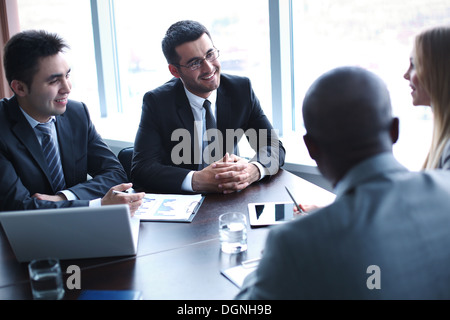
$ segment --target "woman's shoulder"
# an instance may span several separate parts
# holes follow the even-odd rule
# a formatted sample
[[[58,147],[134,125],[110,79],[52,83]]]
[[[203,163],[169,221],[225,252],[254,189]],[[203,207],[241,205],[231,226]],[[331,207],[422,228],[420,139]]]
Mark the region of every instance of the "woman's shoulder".
[[[447,170],[450,170],[450,138],[446,143],[442,152],[439,162],[439,168]]]

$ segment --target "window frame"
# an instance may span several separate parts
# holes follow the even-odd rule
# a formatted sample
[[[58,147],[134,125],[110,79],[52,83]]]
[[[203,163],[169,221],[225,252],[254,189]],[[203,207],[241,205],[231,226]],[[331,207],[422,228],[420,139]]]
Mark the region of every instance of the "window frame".
[[[310,158],[302,139],[305,130],[295,115],[301,109],[296,104],[295,85],[294,50],[295,46],[293,34],[295,29],[294,12],[294,0],[266,0],[269,16],[269,30],[272,109],[271,121],[288,151],[286,157],[286,163],[283,168],[300,176],[303,174],[321,176],[314,161]],[[108,116],[115,116],[123,113],[123,105],[126,99],[123,95],[123,90],[126,86],[122,84],[119,66],[119,51],[117,47],[115,12],[116,0],[89,0],[91,7],[92,28],[93,32],[99,105],[98,110],[101,118],[106,118],[106,124]],[[20,31],[18,8],[18,0],[0,0],[0,44],[4,45],[11,36]],[[111,136],[104,139],[116,153],[125,147],[132,146],[135,141],[122,141],[128,139],[118,140]],[[12,96],[11,91],[4,76],[4,71],[0,65],[0,92],[3,97]],[[297,75],[297,84],[301,82]]]
[[[292,0],[268,0],[271,60],[272,112],[272,125],[278,130],[281,140],[286,135],[295,131],[295,102],[293,66],[294,62],[293,41]],[[118,55],[114,16],[114,0],[90,0],[91,4],[97,71],[101,116],[105,117],[113,110],[117,112],[122,112],[122,104],[120,82],[120,74],[117,59]],[[311,165],[292,163],[285,163],[284,168],[295,172],[299,171],[314,174],[318,174],[316,167]],[[121,141],[105,138],[109,145],[117,152],[122,148],[132,145],[135,141]]]
[[[272,97],[273,125],[283,136],[284,123],[292,122],[292,130],[295,130],[295,117],[290,118],[289,113],[295,114],[295,96],[293,92],[294,85],[293,60],[292,0],[267,0],[269,9],[271,64],[272,76],[271,80],[272,88]],[[114,108],[117,112],[122,112],[122,104],[120,82],[120,74],[117,59],[118,55],[114,16],[114,0],[90,0],[94,36],[98,83],[101,113],[102,117],[106,117],[108,113],[108,108]],[[107,92],[116,92],[108,96]],[[288,37],[284,36],[289,33]]]
[[[112,110],[119,112],[123,112],[120,79],[120,73],[118,63],[118,53],[115,23],[114,0],[91,0],[91,9],[95,54],[97,69],[97,76],[100,112],[102,118],[107,117],[109,112]]]
[[[17,0],[0,0],[0,45],[2,49],[5,45],[11,36],[19,31],[20,29]],[[13,94],[11,89],[6,79],[5,73],[3,65],[3,49],[0,52],[0,97],[9,97]]]

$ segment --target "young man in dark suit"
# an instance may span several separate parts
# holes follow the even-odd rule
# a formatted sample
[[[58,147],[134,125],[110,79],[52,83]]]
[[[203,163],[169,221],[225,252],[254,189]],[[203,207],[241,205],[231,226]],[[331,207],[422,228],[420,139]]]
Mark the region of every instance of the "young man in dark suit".
[[[252,89],[249,79],[230,75],[222,74],[219,59],[219,51],[214,45],[207,29],[196,21],[181,21],[172,25],[168,30],[162,44],[164,54],[169,65],[169,69],[174,78],[160,87],[145,94],[140,125],[137,133],[131,175],[135,188],[150,191],[178,193],[183,192],[214,192],[229,193],[244,189],[251,184],[267,176],[275,174],[284,163],[285,151]],[[249,161],[238,156],[237,143],[244,134],[257,154]]]
[[[12,37],[5,46],[4,63],[7,80],[14,93],[13,98],[0,100],[0,211],[81,206],[89,206],[128,203],[132,214],[140,205],[143,194],[114,194],[113,190],[122,191],[131,187],[120,163],[98,134],[90,118],[87,107],[82,103],[68,99],[71,90],[70,69],[63,52],[67,45],[56,35],[41,31],[25,31]],[[88,180],[88,174],[93,178]]]

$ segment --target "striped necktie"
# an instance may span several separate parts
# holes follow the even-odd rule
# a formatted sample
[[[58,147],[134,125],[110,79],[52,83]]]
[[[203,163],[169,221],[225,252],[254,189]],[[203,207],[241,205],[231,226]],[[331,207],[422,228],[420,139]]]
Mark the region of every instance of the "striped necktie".
[[[63,172],[59,153],[57,151],[56,145],[51,133],[51,126],[50,122],[45,124],[39,124],[36,128],[43,133],[42,137],[42,147],[44,155],[45,156],[49,171],[52,182],[52,185],[55,193],[64,189],[65,187],[65,181]]]
[[[216,122],[211,109],[211,103],[209,100],[205,100],[203,106],[206,112],[205,114],[205,118],[206,130],[212,129],[216,129]],[[214,141],[215,137],[211,132],[207,135],[207,141],[203,140],[202,153],[203,164],[203,168],[207,166],[208,166],[211,162],[212,161],[206,161],[204,151],[207,146]],[[214,158],[215,156],[215,150],[213,147],[213,149],[208,152],[207,151],[206,157],[207,156],[209,160],[209,157]]]

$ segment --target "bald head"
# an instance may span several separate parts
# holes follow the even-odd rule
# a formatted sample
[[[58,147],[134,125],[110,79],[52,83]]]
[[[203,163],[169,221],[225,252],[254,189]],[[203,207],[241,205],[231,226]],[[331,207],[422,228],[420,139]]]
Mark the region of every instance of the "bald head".
[[[383,81],[375,75],[363,69],[354,67],[344,67],[329,71],[315,81],[306,94],[303,104],[303,118],[308,134],[320,143],[333,144],[354,144],[361,145],[367,140],[371,140],[379,136],[380,132],[388,130],[392,119],[389,93]]]
[[[325,154],[329,157],[334,157],[328,162],[344,167],[349,167],[362,160],[377,153],[388,151],[392,150],[392,143],[397,139],[392,137],[392,125],[393,121],[389,93],[383,81],[373,73],[358,67],[342,67],[327,72],[314,82],[306,94],[303,104],[303,118],[308,137],[321,151],[321,155]],[[320,169],[319,160],[315,159],[318,163]],[[339,168],[342,172],[345,168]]]

